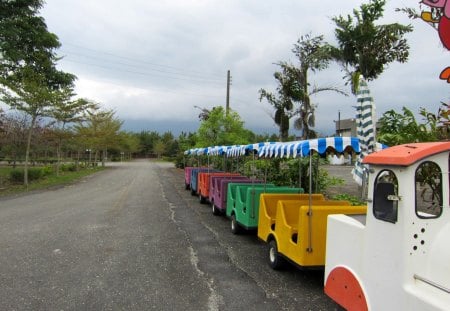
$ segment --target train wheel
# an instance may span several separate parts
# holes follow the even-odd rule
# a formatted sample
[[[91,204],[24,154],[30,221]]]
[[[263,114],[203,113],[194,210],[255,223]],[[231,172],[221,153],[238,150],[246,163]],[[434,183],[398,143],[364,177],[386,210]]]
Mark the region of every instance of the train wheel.
[[[206,200],[205,199],[201,194],[200,192],[199,196],[199,200],[200,204],[202,204],[206,203]]]
[[[216,216],[220,214],[220,210],[215,206],[214,202],[212,202],[212,214]]]
[[[272,269],[277,270],[282,268],[285,264],[285,259],[279,254],[276,241],[272,239],[269,243],[269,265],[270,265]]]
[[[239,234],[240,232],[240,228],[238,223],[237,223],[235,214],[234,213],[231,217],[231,232],[234,234]]]

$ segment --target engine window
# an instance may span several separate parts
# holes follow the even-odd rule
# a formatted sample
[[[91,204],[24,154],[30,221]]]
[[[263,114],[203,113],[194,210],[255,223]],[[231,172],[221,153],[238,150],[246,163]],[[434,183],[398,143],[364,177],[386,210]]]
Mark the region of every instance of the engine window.
[[[375,217],[380,220],[395,223],[397,222],[398,212],[398,182],[396,176],[392,171],[388,170],[382,170],[378,175],[375,182],[374,192],[373,209],[373,213]]]
[[[443,201],[442,182],[442,173],[439,165],[433,162],[428,161],[421,164],[417,169],[415,175],[415,188],[416,210],[417,216],[421,218],[436,218],[440,216],[442,212]]]

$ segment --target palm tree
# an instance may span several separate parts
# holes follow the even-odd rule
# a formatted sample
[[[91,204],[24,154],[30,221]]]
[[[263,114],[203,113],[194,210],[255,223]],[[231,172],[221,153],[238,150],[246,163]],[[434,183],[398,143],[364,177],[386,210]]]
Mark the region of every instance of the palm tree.
[[[311,96],[324,91],[333,91],[345,95],[345,93],[337,88],[332,86],[319,87],[315,86],[311,89],[308,74],[310,71],[314,73],[327,68],[332,57],[332,47],[324,41],[323,36],[314,36],[308,34],[299,38],[292,51],[296,55],[298,62],[298,66],[285,62],[280,62],[278,65],[282,68],[285,73],[287,78],[283,82],[283,93],[292,101],[299,104],[292,116],[298,116],[294,121],[294,127],[302,131],[302,139],[314,138],[317,134],[311,128],[315,126],[315,110],[317,106],[311,102]]]
[[[353,18],[350,14],[345,17],[341,16],[331,18],[336,23],[335,35],[338,42],[338,46],[332,49],[333,58],[339,62],[347,73],[346,77],[351,84],[352,93],[356,94],[359,84],[361,74],[365,80],[370,81],[377,78],[384,70],[387,64],[396,61],[403,63],[406,62],[409,56],[409,46],[404,36],[407,33],[412,31],[412,26],[395,23],[382,25],[375,25],[375,22],[383,16],[386,0],[370,0],[368,4],[362,4],[359,10],[353,9]]]
[[[293,110],[294,106],[292,101],[287,92],[288,91],[286,86],[289,81],[286,70],[283,70],[283,72],[275,72],[274,77],[277,81],[278,85],[276,94],[269,92],[264,89],[260,89],[260,102],[264,98],[275,108],[275,112],[272,118],[279,128],[279,137],[280,141],[287,141],[289,136],[290,120],[293,114]]]
[[[361,163],[362,158],[367,154],[375,150],[376,137],[374,124],[376,123],[373,102],[366,82],[377,78],[384,70],[387,64],[396,61],[403,63],[407,61],[409,54],[409,46],[403,35],[412,31],[412,26],[395,23],[380,25],[374,23],[383,16],[386,0],[369,0],[368,4],[362,4],[359,9],[353,9],[353,15],[341,16],[332,18],[336,25],[335,34],[339,45],[332,49],[333,56],[342,66],[346,72],[346,76],[351,85],[352,94],[357,95],[358,101],[356,118],[361,151],[353,172],[355,180],[363,186],[367,172]]]

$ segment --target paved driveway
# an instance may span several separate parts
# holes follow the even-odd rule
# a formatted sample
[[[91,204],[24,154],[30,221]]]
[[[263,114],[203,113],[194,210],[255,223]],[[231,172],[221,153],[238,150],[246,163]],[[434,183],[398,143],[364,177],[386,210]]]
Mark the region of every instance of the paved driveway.
[[[266,248],[253,233],[235,236],[229,231],[229,221],[223,217],[214,217],[207,205],[202,205],[184,189],[183,172],[174,168],[172,164],[159,162],[138,161],[116,164],[110,169],[91,176],[76,184],[58,189],[31,193],[17,197],[0,199],[0,310],[256,310],[331,310],[339,308],[323,294],[323,271],[301,271],[293,267],[280,272],[272,271],[266,262]]]

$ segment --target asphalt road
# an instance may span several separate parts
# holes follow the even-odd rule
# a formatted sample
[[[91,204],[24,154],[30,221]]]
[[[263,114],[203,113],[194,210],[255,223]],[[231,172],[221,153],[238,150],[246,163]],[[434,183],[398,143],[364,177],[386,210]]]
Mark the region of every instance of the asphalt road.
[[[323,271],[302,271],[292,266],[282,271],[274,271],[268,266],[266,245],[258,240],[254,232],[236,236],[231,233],[228,219],[211,215],[211,209],[184,190],[183,171],[173,168],[172,164],[159,162],[137,161],[112,165],[111,169],[95,174],[73,185],[51,190],[30,193],[16,197],[0,199],[0,310],[302,310],[339,310],[338,306],[323,294]]]

